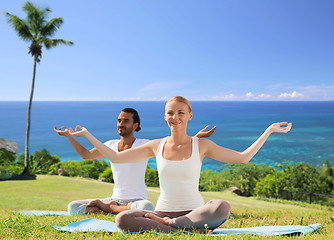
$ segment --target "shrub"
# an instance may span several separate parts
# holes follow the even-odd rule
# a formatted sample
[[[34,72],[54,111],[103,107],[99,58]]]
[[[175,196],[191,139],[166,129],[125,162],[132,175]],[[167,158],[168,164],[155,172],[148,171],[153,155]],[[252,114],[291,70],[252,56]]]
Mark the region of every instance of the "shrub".
[[[274,167],[263,164],[259,165],[255,163],[250,163],[243,165],[235,164],[227,165],[223,170],[221,173],[221,177],[225,179],[229,180],[235,183],[235,187],[236,186],[245,191],[246,196],[251,196],[255,194],[254,192],[257,182],[264,178],[267,174],[273,173],[275,171]]]
[[[323,189],[330,189],[326,186],[327,182],[322,180],[320,175],[316,168],[312,167],[310,164],[302,163],[298,163],[293,165],[288,161],[283,164],[278,164],[282,171],[276,171],[272,174],[267,175],[264,179],[257,183],[255,188],[255,192],[257,195],[261,195],[269,197],[280,197],[280,191],[285,190],[305,192],[324,193]]]
[[[212,170],[202,170],[201,173],[199,185],[199,190],[202,191],[222,191],[228,188],[236,185],[237,184],[233,181],[228,180],[224,178],[222,172],[218,172],[216,171],[212,172]]]
[[[74,160],[69,160],[71,161],[60,162],[52,165],[49,169],[49,170],[48,174],[53,175],[57,175],[58,173],[58,169],[62,168],[72,177],[77,176],[81,176],[81,171],[79,162]]]
[[[89,178],[98,179],[99,175],[104,172],[108,167],[109,169],[109,165],[105,160],[87,159],[88,160],[78,161],[73,160],[62,162],[60,162],[52,165],[49,169],[48,175],[49,174],[54,175],[58,174],[58,169],[60,168],[64,168],[67,173],[72,177],[77,176]]]
[[[334,167],[331,167],[328,160],[326,160],[321,168],[319,169],[320,181],[322,183],[319,187],[321,192],[327,194],[333,194],[334,196]]]
[[[53,164],[58,163],[60,162],[60,158],[56,155],[51,155],[45,148],[40,151],[35,151],[34,155],[30,157],[30,172],[33,174],[47,174],[49,171],[49,169]]]
[[[23,170],[24,172],[24,167],[23,165],[15,164],[11,164],[9,167],[9,173],[13,175],[18,175],[22,174]]]
[[[99,176],[103,171],[104,173],[105,169],[109,167],[109,164],[104,160],[101,161],[96,159],[86,159],[88,160],[79,161],[79,165],[81,170],[80,175],[83,177],[98,179]]]
[[[0,174],[5,174],[18,175],[22,173],[24,169],[24,165],[23,164],[19,164],[16,162],[16,154],[10,153],[6,151],[0,150]]]
[[[107,167],[109,168],[106,168],[104,172],[99,175],[100,178],[105,178],[106,180],[106,182],[113,183],[114,183],[113,175],[111,167]]]
[[[157,170],[152,168],[149,166],[148,165],[146,170],[145,177],[145,181],[147,186],[150,186],[155,187],[159,186],[159,181],[158,172]]]
[[[16,154],[10,153],[6,151],[0,150],[0,166],[8,166],[14,163],[16,159]]]

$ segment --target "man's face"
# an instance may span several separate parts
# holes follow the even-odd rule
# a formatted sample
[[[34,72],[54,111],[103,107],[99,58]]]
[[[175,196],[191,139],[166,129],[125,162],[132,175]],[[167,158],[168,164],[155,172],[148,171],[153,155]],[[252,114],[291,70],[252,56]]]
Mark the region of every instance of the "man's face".
[[[118,132],[120,136],[127,136],[133,134],[135,130],[138,126],[138,123],[134,123],[133,118],[133,114],[131,113],[123,112],[122,111],[118,117],[118,121],[117,126]]]

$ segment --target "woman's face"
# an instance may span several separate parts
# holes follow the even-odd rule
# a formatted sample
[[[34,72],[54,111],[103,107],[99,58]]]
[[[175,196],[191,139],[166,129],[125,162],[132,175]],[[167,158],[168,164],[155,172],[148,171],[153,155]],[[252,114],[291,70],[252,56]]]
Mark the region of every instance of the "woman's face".
[[[186,128],[188,120],[191,120],[193,115],[192,112],[189,112],[189,107],[184,103],[176,101],[171,101],[166,104],[165,109],[165,121],[166,119],[168,125],[172,130],[175,129]]]

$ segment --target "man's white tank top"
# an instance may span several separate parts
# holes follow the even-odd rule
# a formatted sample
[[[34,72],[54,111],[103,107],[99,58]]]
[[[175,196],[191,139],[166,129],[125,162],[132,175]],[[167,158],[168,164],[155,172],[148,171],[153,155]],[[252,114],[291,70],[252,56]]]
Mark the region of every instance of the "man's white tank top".
[[[192,137],[192,153],[190,158],[180,161],[175,161],[164,159],[162,155],[164,146],[168,137],[161,140],[157,150],[156,159],[159,176],[160,189],[160,193],[155,210],[158,211],[183,211],[192,210],[205,204],[204,201],[198,190],[201,166],[202,164],[199,153],[198,141],[198,137]]]
[[[143,161],[136,162],[130,163],[114,163],[110,162],[113,174],[114,184],[112,198],[123,199],[147,199],[147,191],[145,183],[145,173],[148,161],[147,159]],[[107,146],[118,153],[118,144],[120,140],[110,140],[105,143],[106,147]],[[134,148],[142,145],[148,142],[150,140],[144,139],[138,139],[136,138],[132,146]]]

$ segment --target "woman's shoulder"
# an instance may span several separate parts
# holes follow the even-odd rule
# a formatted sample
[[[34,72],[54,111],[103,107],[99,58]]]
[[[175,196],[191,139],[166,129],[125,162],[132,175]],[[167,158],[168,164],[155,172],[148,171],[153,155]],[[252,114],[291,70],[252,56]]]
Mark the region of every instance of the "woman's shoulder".
[[[164,139],[164,138],[160,139],[156,139],[149,141],[154,144],[162,142],[160,141]]]
[[[210,146],[214,145],[216,144],[212,141],[208,139],[204,138],[198,138],[198,143],[201,148],[209,147]]]
[[[160,143],[161,141],[165,139],[166,138],[161,138],[163,139],[156,139],[152,140],[145,144],[148,144],[152,146],[156,146],[157,147]]]
[[[198,138],[198,142],[201,144],[205,144],[214,143],[212,141],[206,138]]]
[[[157,154],[157,151],[162,140],[166,138],[161,138],[163,139],[155,139],[151,141],[148,143],[146,144],[149,144],[151,149],[152,149],[155,155]]]

